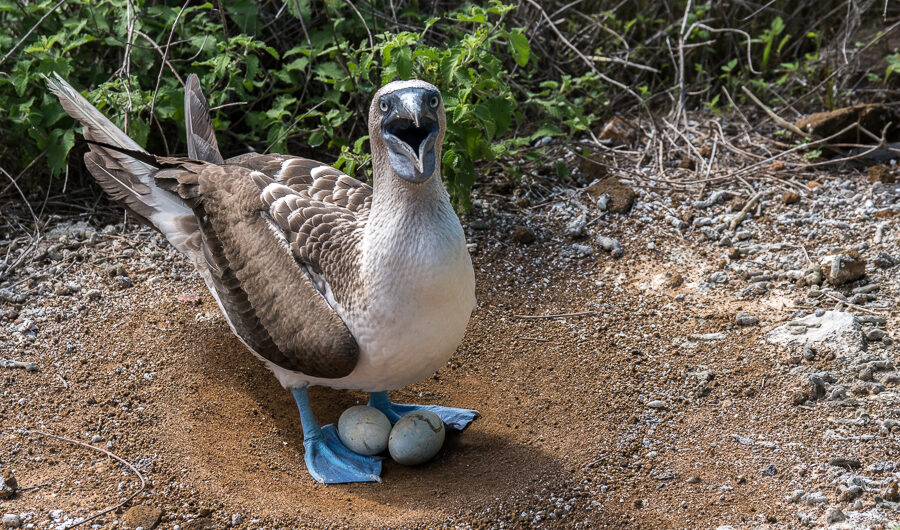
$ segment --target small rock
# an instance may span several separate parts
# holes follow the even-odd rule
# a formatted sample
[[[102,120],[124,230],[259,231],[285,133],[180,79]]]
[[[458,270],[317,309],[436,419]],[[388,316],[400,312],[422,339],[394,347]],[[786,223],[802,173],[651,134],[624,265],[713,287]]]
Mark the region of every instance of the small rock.
[[[754,326],[758,324],[758,319],[756,316],[752,316],[745,313],[738,313],[736,316],[736,325],[743,327],[747,327]]]
[[[653,400],[648,403],[647,406],[651,408],[658,409],[662,409],[666,408],[666,403],[660,400]]]
[[[618,258],[623,255],[623,251],[620,245],[617,240],[608,237],[602,236],[598,236],[597,241],[600,246],[606,251],[611,253],[614,258]]]
[[[561,255],[577,259],[583,258],[593,254],[594,249],[590,246],[579,244],[573,244],[566,248],[561,251]]]
[[[860,496],[863,492],[862,487],[854,485],[841,493],[839,500],[842,502],[851,502]]]
[[[694,160],[689,157],[685,157],[680,160],[678,164],[678,168],[683,169],[692,169],[695,167]]]
[[[822,272],[825,277],[831,285],[837,286],[860,278],[865,275],[865,270],[866,262],[854,249],[846,252],[827,256],[822,259],[820,263]]]
[[[775,476],[777,473],[777,469],[775,465],[773,464],[768,464],[763,468],[762,473],[765,476]]]
[[[836,456],[829,459],[828,464],[833,466],[846,468],[857,469],[861,467],[861,463],[858,459],[854,457],[844,456]]]
[[[881,165],[874,166],[869,166],[867,174],[868,180],[873,183],[879,182],[882,183],[893,183],[897,181],[897,177],[888,167]]]
[[[788,502],[795,503],[799,502],[804,495],[805,491],[801,489],[795,489],[787,498]]]
[[[90,289],[85,293],[87,298],[91,300],[96,300],[100,298],[101,296],[101,291],[97,289]]]
[[[238,526],[242,524],[242,515],[239,513],[233,513],[231,517],[231,526]]]
[[[608,195],[610,199],[607,205],[607,209],[610,213],[617,214],[627,214],[631,209],[635,199],[635,192],[630,186],[613,177],[605,177],[589,186],[585,191],[592,197],[595,202],[604,195]]]
[[[815,492],[813,493],[806,493],[801,496],[801,502],[810,506],[824,503],[828,500],[826,496],[820,492]]]
[[[873,328],[865,332],[866,339],[870,342],[874,342],[881,341],[887,336],[887,333],[883,330],[877,328]]]
[[[614,146],[631,146],[637,137],[637,128],[620,117],[616,116],[606,123],[597,135],[597,139],[606,144]]]
[[[183,525],[181,527],[182,530],[209,530],[214,528],[213,522],[209,518],[205,517],[199,517],[199,518],[191,520],[187,522]]]
[[[17,493],[18,486],[16,478],[12,471],[7,471],[0,474],[0,499],[4,500],[6,499],[10,499]]]
[[[880,494],[880,496],[885,500],[891,502],[900,502],[900,487],[898,487],[898,482],[893,481],[884,486]]]
[[[789,205],[797,203],[801,200],[801,196],[798,193],[789,191],[784,193],[782,197],[782,200],[785,205]]]
[[[530,244],[535,241],[536,237],[534,231],[528,227],[523,225],[519,225],[514,228],[512,235],[512,240],[519,244],[526,245]]]
[[[665,288],[676,288],[682,285],[684,281],[683,277],[680,273],[676,272],[674,273],[666,273],[662,285]]]
[[[895,257],[891,255],[886,252],[880,252],[873,260],[873,264],[878,267],[882,269],[888,269],[900,264],[900,258]]]
[[[572,239],[578,239],[584,237],[588,218],[586,214],[581,214],[567,225],[565,229],[565,234]]]
[[[133,283],[130,277],[121,275],[114,278],[114,282],[117,288],[122,289],[126,289],[132,287]]]
[[[689,478],[688,478],[686,482],[690,484],[697,484],[701,482],[701,478],[698,476],[693,476]]]
[[[184,293],[186,294],[181,294],[177,296],[177,302],[190,305],[199,305],[201,301],[200,297],[196,294],[192,293]]]
[[[129,509],[124,516],[124,525],[128,528],[136,528],[141,527],[145,530],[152,530],[159,522],[163,511],[155,507],[144,505],[136,505]]]
[[[849,312],[826,311],[820,316],[810,315],[774,329],[765,336],[768,343],[799,347],[809,344],[821,352],[833,352],[840,355],[845,355],[853,352],[857,353],[866,350],[861,326],[856,316]]]
[[[845,520],[847,518],[840,509],[836,507],[832,507],[828,512],[826,518],[829,524]]]
[[[22,522],[20,517],[16,514],[8,513],[3,515],[2,520],[2,524],[4,528],[13,529],[19,528]]]

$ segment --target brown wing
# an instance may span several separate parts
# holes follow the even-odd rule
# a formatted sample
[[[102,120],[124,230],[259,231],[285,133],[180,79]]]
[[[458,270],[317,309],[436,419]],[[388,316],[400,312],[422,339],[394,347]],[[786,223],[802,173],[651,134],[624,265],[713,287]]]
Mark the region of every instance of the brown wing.
[[[207,102],[200,88],[199,79],[196,74],[190,74],[185,87],[185,106],[184,104],[187,144],[189,157],[196,160],[202,160],[219,164],[223,163],[223,159],[219,151],[214,129],[209,114]]]
[[[194,210],[200,222],[205,260],[214,290],[234,330],[257,354],[282,367],[316,377],[336,378],[348,375],[356,365],[360,349],[350,331],[313,284],[305,267],[296,260],[286,240],[269,218],[269,206],[262,201],[262,191],[272,180],[248,167],[234,165],[184,164],[180,167],[162,170],[154,175],[160,187],[178,193]]]
[[[371,204],[372,190],[370,186],[327,165],[310,159],[275,154],[267,155],[249,153],[227,160],[225,164],[234,164],[253,169],[262,173],[271,179],[290,188],[297,193],[322,203],[347,209],[359,218],[366,218]]]

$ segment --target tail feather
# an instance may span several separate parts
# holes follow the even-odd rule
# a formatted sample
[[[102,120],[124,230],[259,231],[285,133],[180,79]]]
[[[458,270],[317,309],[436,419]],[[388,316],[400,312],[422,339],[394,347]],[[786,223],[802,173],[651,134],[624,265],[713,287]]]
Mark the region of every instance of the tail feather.
[[[159,187],[154,179],[159,168],[152,163],[153,158],[91,104],[55,72],[52,77],[45,77],[51,92],[58,97],[64,110],[83,125],[83,134],[91,149],[85,155],[85,165],[105,191],[139,218],[161,231],[175,247],[190,256],[198,252],[199,225],[191,208],[176,194]]]
[[[201,160],[217,164],[223,164],[224,160],[219,150],[213,126],[209,114],[208,104],[200,88],[200,82],[196,74],[191,74],[188,78],[185,88],[185,102],[184,106],[185,112],[187,138],[188,156],[196,160]]]

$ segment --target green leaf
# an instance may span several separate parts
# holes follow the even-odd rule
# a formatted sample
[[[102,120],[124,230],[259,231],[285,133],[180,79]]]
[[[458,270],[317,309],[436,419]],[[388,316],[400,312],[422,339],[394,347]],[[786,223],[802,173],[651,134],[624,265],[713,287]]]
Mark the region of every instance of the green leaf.
[[[489,111],[496,128],[496,135],[501,136],[508,130],[512,120],[512,111],[513,105],[511,101],[500,97],[494,97],[487,100],[487,107]]]
[[[410,79],[412,76],[413,64],[412,55],[412,51],[408,46],[404,46],[395,51],[392,57],[393,62],[395,62],[398,75],[401,79],[406,80]]]
[[[529,42],[522,29],[516,29],[507,34],[508,44],[509,42],[510,52],[519,66],[523,67],[527,65],[531,52]]]
[[[322,145],[324,142],[325,137],[324,132],[320,130],[316,130],[311,133],[308,139],[308,144],[312,147],[316,147]]]
[[[53,174],[57,175],[64,171],[66,166],[66,158],[69,151],[74,145],[74,133],[73,129],[63,130],[58,129],[51,132],[50,141],[47,146],[47,156],[48,164]]]

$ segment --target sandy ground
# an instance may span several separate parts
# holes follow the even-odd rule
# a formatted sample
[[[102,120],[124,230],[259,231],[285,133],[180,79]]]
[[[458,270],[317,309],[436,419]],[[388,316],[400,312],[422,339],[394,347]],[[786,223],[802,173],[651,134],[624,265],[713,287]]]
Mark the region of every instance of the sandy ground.
[[[179,528],[417,527],[718,528],[796,528],[804,525],[891,528],[900,516],[890,483],[900,477],[900,389],[892,362],[860,379],[860,363],[894,359],[898,334],[898,267],[882,269],[872,261],[882,251],[900,254],[897,201],[900,185],[869,184],[861,173],[826,176],[796,204],[785,205],[777,188],[739,229],[751,232],[725,244],[697,227],[700,216],[731,216],[742,207],[738,199],[702,209],[691,204],[697,198],[639,189],[635,209],[628,215],[599,214],[574,184],[560,187],[556,198],[513,203],[485,193],[465,220],[476,271],[478,305],[462,345],[444,368],[427,380],[392,395],[396,402],[439,404],[478,409],[483,416],[465,432],[451,436],[434,461],[411,469],[386,460],[381,484],[320,486],[305,471],[299,417],[292,398],[233,335],[198,277],[159,235],[131,225],[72,224],[73,218],[59,217],[47,239],[44,257],[12,275],[0,305],[0,358],[37,364],[37,370],[0,368],[0,473],[14,472],[20,492],[0,502],[0,514],[16,514],[32,528],[61,528],[119,502],[140,486],[136,474],[101,452],[39,434],[45,432],[108,450],[133,464],[147,481],[146,490],[124,507],[89,522],[105,529],[137,524],[137,505],[162,510],[159,528]],[[833,248],[866,243],[867,277],[833,290],[848,297],[860,286],[879,285],[863,310],[840,307],[857,315],[884,314],[886,324],[861,324],[864,334],[882,328],[890,338],[864,341],[859,359],[822,347],[816,356],[765,342],[766,332],[818,307],[835,310],[835,301],[792,279],[788,271],[805,269]],[[335,422],[343,410],[366,399],[363,393],[315,388],[309,394],[321,423]],[[829,373],[822,395],[796,400],[810,373]],[[565,232],[581,209],[598,219],[580,240]],[[615,237],[625,252],[619,260],[602,250],[596,235]],[[738,312],[758,317],[757,325],[737,326]],[[772,277],[759,288],[754,267]],[[806,224],[789,222],[808,213],[816,219]],[[878,223],[883,223],[881,243],[872,243]]]

